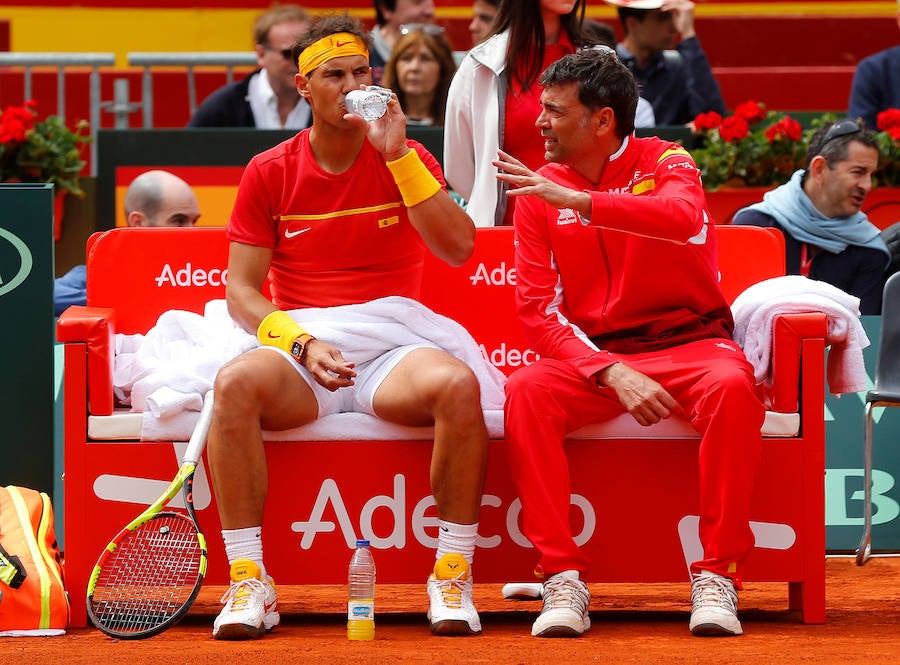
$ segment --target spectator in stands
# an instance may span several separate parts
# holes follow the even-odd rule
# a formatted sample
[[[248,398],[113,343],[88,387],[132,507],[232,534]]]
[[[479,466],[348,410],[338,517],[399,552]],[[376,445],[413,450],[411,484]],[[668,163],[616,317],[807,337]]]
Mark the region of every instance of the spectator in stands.
[[[255,127],[261,129],[301,129],[310,126],[311,116],[308,103],[297,93],[295,79],[297,64],[291,57],[291,47],[309,26],[308,12],[296,5],[286,4],[275,6],[258,17],[252,30],[259,68],[244,79],[221,87],[206,98],[189,121],[188,127]]]
[[[227,298],[230,315],[263,344],[223,366],[215,381],[215,405],[208,443],[208,457],[232,580],[212,633],[217,640],[255,638],[279,624],[275,589],[264,565],[261,535],[268,474],[260,430],[292,428],[340,411],[365,412],[395,423],[436,427],[430,475],[438,513],[437,560],[427,584],[431,630],[436,635],[468,635],[482,632],[472,598],[471,568],[488,443],[480,400],[480,385],[472,368],[414,332],[415,321],[382,326],[382,336],[352,336],[354,321],[388,316],[394,296],[413,298],[418,294],[426,250],[452,265],[462,264],[474,251],[475,228],[466,214],[447,194],[438,162],[420,144],[406,140],[404,113],[394,95],[384,117],[369,123],[343,109],[345,94],[371,82],[367,36],[359,22],[345,14],[325,16],[316,21],[294,49],[299,65],[298,88],[313,110],[313,127],[250,160],[242,178],[228,227],[229,246]],[[271,275],[274,303],[260,292],[267,275]]]
[[[689,153],[679,145],[656,138],[636,138],[632,135],[637,89],[631,71],[609,52],[586,49],[552,64],[541,76],[543,112],[537,122],[551,162],[537,172],[501,151],[498,178],[510,185],[508,195],[518,199],[515,216],[517,285],[516,302],[528,342],[541,359],[512,373],[506,385],[505,433],[512,475],[522,504],[523,532],[541,555],[536,572],[542,579],[543,606],[531,634],[543,637],[580,636],[590,627],[588,588],[583,579],[590,563],[575,541],[570,520],[570,477],[563,440],[570,431],[628,413],[644,427],[677,415],[688,420],[701,435],[699,450],[700,537],[704,559],[691,562],[692,594],[691,631],[697,635],[739,635],[743,631],[736,612],[744,562],[755,543],[749,522],[749,508],[760,457],[764,407],[755,393],[754,373],[741,348],[732,339],[733,319],[718,281],[714,235],[700,178]]]
[[[194,226],[200,216],[198,201],[190,185],[174,174],[161,170],[150,170],[136,177],[126,191],[124,206],[126,222],[129,227],[177,227]],[[77,265],[54,281],[54,313],[57,317],[70,305],[86,305],[86,266]]]
[[[435,7],[434,0],[372,0],[376,14],[376,22],[370,34],[372,46],[370,50],[370,64],[372,68],[372,84],[381,85],[383,80],[384,69],[391,56],[395,44],[401,35],[401,25],[420,25],[433,23],[435,14]]]
[[[694,29],[694,3],[687,0],[605,0],[610,4],[618,6],[618,14],[624,33],[623,41],[616,46],[619,57],[633,72],[638,82],[640,92],[652,105],[657,125],[680,125],[689,123],[700,113],[715,111],[724,115],[725,107],[720,91]],[[680,39],[674,50],[670,50],[674,41],[680,33]]]
[[[414,29],[401,28],[402,35],[395,45],[392,55],[385,68],[383,85],[396,93],[408,125],[443,125],[447,96],[451,81],[457,69],[453,56],[452,47],[444,35],[444,29],[437,25],[427,24]]]
[[[486,39],[492,27],[500,4],[500,0],[474,0],[472,9],[473,13],[473,17],[468,27],[472,38],[472,46],[478,45]]]
[[[860,209],[872,186],[872,176],[878,166],[879,155],[876,138],[853,120],[845,119],[822,126],[811,138],[806,157],[805,169],[796,171],[788,182],[765,194],[762,201],[737,211],[732,224],[773,227],[782,231],[786,241],[786,270],[788,274],[798,274],[829,283],[860,299],[860,309],[863,314],[878,314],[881,310],[881,300],[886,268],[891,256],[878,230]]]
[[[574,52],[581,44],[581,27],[587,0],[502,0],[490,37],[468,52],[452,82],[448,97],[444,137],[444,166],[448,182],[467,203],[466,210],[478,226],[508,225],[512,223],[514,202],[502,195],[503,183],[495,182],[496,169],[491,162],[499,148],[515,154],[532,169],[544,164],[544,141],[534,130],[534,123],[540,112],[538,77],[545,67],[562,56]]]
[[[876,118],[879,112],[892,108],[900,108],[900,46],[895,46],[872,55],[860,61],[854,74],[849,102],[848,117],[853,118],[861,118],[870,130],[877,129]],[[897,24],[900,28],[900,0],[898,0]]]
[[[585,44],[602,45],[614,50],[616,46],[615,34],[613,28],[607,24],[594,19],[585,19],[582,28],[582,34]],[[638,100],[635,118],[635,128],[648,128],[656,125],[654,112],[652,106],[642,95]]]

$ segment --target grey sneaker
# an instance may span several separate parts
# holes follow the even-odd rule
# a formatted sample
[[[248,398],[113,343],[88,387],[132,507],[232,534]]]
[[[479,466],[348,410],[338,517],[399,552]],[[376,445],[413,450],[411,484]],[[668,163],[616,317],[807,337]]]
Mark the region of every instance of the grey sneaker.
[[[590,594],[586,584],[579,579],[557,575],[544,582],[542,590],[543,603],[541,613],[533,624],[531,635],[541,637],[579,637],[591,627],[588,609],[590,602]]]
[[[692,579],[692,606],[690,629],[692,634],[700,636],[734,636],[742,634],[742,628],[737,615],[737,593],[731,579],[706,571],[702,571]]]

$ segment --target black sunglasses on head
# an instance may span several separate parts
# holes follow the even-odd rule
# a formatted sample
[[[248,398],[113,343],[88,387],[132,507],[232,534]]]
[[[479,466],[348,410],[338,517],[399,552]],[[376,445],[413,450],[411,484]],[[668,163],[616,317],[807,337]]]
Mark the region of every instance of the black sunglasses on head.
[[[840,137],[862,132],[862,128],[859,123],[851,119],[842,119],[834,123],[827,131],[816,153],[820,154],[823,148],[831,141]]]

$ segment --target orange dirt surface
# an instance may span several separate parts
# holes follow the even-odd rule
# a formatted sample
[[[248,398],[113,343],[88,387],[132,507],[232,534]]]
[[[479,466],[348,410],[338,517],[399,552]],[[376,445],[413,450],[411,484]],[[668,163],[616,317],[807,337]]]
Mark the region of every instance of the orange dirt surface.
[[[70,629],[65,636],[45,638],[0,638],[0,664],[43,663],[133,665],[140,663],[169,664],[285,663],[502,665],[574,663],[739,663],[900,664],[900,557],[876,557],[860,568],[848,557],[829,558],[827,565],[827,623],[820,625],[803,625],[798,612],[787,611],[787,584],[750,583],[740,596],[740,613],[745,635],[734,638],[697,638],[688,633],[689,584],[644,585],[592,584],[591,614],[593,627],[580,639],[542,639],[530,637],[530,626],[540,607],[538,602],[504,601],[498,585],[476,585],[475,598],[485,630],[480,637],[440,638],[430,636],[424,615],[426,603],[424,583],[420,586],[379,585],[376,600],[376,639],[371,642],[349,642],[346,638],[346,592],[344,587],[279,587],[281,625],[261,640],[222,643],[211,638],[211,628],[223,587],[205,587],[188,616],[162,635],[142,640],[115,640],[92,628]]]

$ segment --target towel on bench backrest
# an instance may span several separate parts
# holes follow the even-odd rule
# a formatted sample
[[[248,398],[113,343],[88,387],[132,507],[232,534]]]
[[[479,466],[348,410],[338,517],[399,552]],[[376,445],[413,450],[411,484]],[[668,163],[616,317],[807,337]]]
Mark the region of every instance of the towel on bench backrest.
[[[859,299],[827,283],[796,275],[790,275],[765,280],[748,288],[735,299],[732,308],[735,324],[734,339],[743,349],[754,370],[757,381],[765,380],[771,370],[771,358],[773,322],[777,314],[808,312],[825,312],[827,324],[826,345],[832,345],[828,357],[827,378],[830,392],[835,395],[866,390],[866,376],[862,351],[870,343],[860,321]]]

